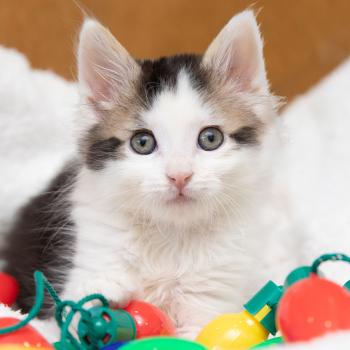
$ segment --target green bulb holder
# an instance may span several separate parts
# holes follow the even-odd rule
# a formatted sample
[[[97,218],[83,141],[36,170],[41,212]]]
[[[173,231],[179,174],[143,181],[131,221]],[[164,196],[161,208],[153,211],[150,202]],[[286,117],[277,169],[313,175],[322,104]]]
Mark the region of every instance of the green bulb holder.
[[[344,288],[348,290],[350,293],[350,280],[348,281],[344,284]]]
[[[277,307],[279,301],[282,296],[282,288],[278,286],[273,282],[269,280],[244,306],[245,310],[254,316],[259,318],[259,321],[266,330],[273,335],[275,335],[277,331],[275,320],[275,315]],[[265,311],[262,315],[260,314],[265,307]]]
[[[300,280],[308,278],[312,273],[311,267],[309,266],[302,266],[295,269],[291,272],[288,275],[285,280],[284,285],[284,290],[286,290],[294,284]]]
[[[78,325],[78,337],[85,350],[94,350],[102,348],[104,346],[120,341],[128,341],[136,338],[136,325],[134,320],[129,313],[121,309],[113,310],[107,307],[101,306],[94,306],[87,311],[91,314],[91,318],[88,320],[81,319]]]
[[[325,254],[316,259],[311,266],[302,266],[295,269],[289,274],[285,280],[284,286],[284,290],[287,290],[291,286],[297,282],[303,279],[309,278],[313,274],[318,275],[316,276],[324,277],[323,273],[319,269],[319,267],[322,263],[330,261],[342,261],[350,263],[350,257],[344,254],[338,253],[334,253],[332,254]],[[344,288],[350,291],[350,280],[344,284]]]

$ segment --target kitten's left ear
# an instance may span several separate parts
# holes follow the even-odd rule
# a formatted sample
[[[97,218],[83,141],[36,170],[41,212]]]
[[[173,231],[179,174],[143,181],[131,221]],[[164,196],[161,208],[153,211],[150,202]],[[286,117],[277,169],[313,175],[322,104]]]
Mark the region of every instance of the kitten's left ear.
[[[107,109],[114,104],[121,104],[132,88],[134,83],[137,78],[141,68],[127,51],[114,37],[108,30],[95,20],[87,19],[84,23],[80,33],[78,49],[78,77],[80,90],[84,99],[98,109]]]
[[[215,73],[219,75],[220,79],[228,82],[233,80],[239,90],[252,92],[265,93],[269,92],[268,80],[267,82],[263,53],[263,42],[261,38],[259,28],[253,12],[249,10],[241,13],[233,17],[221,31],[211,44],[204,55],[203,60],[204,65],[215,71]]]

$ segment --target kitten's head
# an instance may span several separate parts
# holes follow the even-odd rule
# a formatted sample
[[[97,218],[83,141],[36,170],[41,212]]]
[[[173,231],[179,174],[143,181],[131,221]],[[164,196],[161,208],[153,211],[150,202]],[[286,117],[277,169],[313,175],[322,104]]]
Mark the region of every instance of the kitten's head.
[[[203,56],[185,55],[138,61],[132,58],[109,31],[93,20],[86,20],[81,31],[78,53],[79,82],[84,108],[81,118],[89,120],[89,126],[82,139],[81,148],[85,166],[83,173],[88,179],[96,201],[101,200],[106,210],[124,212],[133,217],[157,222],[190,224],[224,215],[233,216],[247,197],[246,194],[252,192],[261,172],[259,165],[266,131],[274,115],[274,98],[270,95],[263,57],[263,45],[253,12],[247,11],[232,18],[211,44]]]

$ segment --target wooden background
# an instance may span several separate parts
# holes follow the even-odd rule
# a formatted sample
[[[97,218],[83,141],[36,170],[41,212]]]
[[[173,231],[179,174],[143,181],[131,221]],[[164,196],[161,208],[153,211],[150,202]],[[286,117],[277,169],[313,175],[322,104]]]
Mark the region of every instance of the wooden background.
[[[265,49],[267,66],[273,90],[278,94],[291,98],[304,91],[337,65],[350,54],[350,0],[256,0],[252,6],[260,12],[258,17],[266,44]],[[123,45],[136,57],[152,57],[180,52],[203,52],[211,40],[232,15],[252,5],[253,1],[241,0],[79,0],[82,7],[91,12],[114,33]],[[0,44],[16,48],[27,55],[34,67],[51,69],[69,79],[74,79],[75,73],[74,50],[77,32],[82,20],[81,11],[73,0],[0,0]]]

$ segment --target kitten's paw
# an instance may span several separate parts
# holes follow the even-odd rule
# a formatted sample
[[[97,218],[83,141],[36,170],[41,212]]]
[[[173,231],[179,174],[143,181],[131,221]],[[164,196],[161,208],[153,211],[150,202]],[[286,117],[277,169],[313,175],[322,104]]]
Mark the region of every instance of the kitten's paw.
[[[101,279],[94,279],[92,283],[88,282],[80,283],[76,285],[70,284],[67,285],[65,290],[62,295],[62,299],[68,299],[77,302],[83,298],[89,295],[97,293],[102,295],[110,302],[112,307],[118,308],[122,308],[128,305],[128,304],[132,298],[133,292],[130,288],[126,288],[121,284],[106,278]],[[97,300],[85,304],[86,307],[92,307],[101,303]]]
[[[132,299],[133,294],[134,294],[132,290],[129,290],[124,288],[118,284],[114,285],[111,285],[105,288],[100,292],[109,302],[111,307],[114,308],[123,308],[127,306],[130,302]]]

